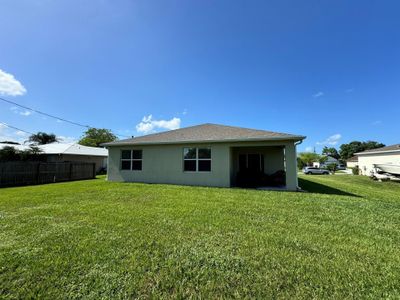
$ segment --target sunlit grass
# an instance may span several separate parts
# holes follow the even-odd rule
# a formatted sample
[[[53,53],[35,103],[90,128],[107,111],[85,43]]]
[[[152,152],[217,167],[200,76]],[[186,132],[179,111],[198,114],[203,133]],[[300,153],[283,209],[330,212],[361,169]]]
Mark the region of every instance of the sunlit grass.
[[[210,298],[372,298],[397,298],[400,294],[400,184],[372,182],[364,176],[302,176],[301,185],[311,193],[301,193],[121,183],[106,182],[102,179],[27,187],[0,189],[0,298],[140,298],[178,298],[187,297]]]

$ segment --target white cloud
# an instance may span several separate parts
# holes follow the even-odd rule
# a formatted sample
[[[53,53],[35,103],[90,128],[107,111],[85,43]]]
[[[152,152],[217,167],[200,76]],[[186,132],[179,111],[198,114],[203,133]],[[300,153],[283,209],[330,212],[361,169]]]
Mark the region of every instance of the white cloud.
[[[16,131],[15,134],[16,135],[20,137],[24,137],[28,136],[28,133],[21,131]]]
[[[182,115],[186,115],[188,112],[189,111],[185,108],[182,113]]]
[[[139,124],[136,125],[136,130],[141,133],[147,134],[155,131],[158,129],[162,129],[171,130],[180,128],[181,119],[175,117],[169,120],[155,120],[152,115],[147,115],[149,116],[144,116],[142,120]]]
[[[311,146],[305,148],[305,152],[313,152],[314,148]]]
[[[25,88],[13,75],[6,72],[0,69],[0,95],[14,96],[18,96],[23,95],[27,92]]]
[[[10,110],[17,114],[24,116],[29,116],[34,112],[27,110],[22,110],[19,108],[15,106],[14,106],[10,108]]]
[[[342,134],[335,134],[329,137],[325,140],[321,142],[317,142],[316,144],[319,145],[336,145],[338,143],[342,136],[340,135]]]
[[[3,141],[12,141],[17,142],[22,144],[26,139],[28,135],[27,133],[21,131],[17,131],[13,129],[8,128],[6,125],[0,123],[0,142]]]
[[[324,96],[324,93],[320,91],[320,92],[315,93],[313,96],[314,98],[318,98]]]
[[[19,113],[20,115],[24,116],[28,116],[32,114],[32,112],[27,110],[24,111]]]

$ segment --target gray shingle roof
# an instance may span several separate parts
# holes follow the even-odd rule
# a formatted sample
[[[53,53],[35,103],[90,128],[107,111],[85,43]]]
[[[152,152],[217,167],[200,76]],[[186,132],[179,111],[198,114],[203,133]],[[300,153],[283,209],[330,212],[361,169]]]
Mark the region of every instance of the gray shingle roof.
[[[357,156],[353,156],[351,157],[345,161],[349,162],[358,162],[358,157]]]
[[[99,156],[108,157],[108,150],[103,148],[85,146],[74,143],[50,143],[52,144],[39,145],[38,148],[42,151],[41,154],[65,154],[74,155],[95,156]],[[30,149],[30,146],[24,145],[16,145],[10,144],[0,143],[0,149],[5,148],[3,147],[10,146],[21,151]]]
[[[400,151],[400,144],[394,144],[396,145],[392,145],[379,148],[367,150],[363,151],[364,152],[355,153],[356,155],[372,153],[379,152],[383,152]]]
[[[281,140],[294,140],[298,141],[304,139],[304,136],[261,130],[252,129],[230,126],[211,124],[205,124],[178,129],[169,131],[142,136],[103,144],[105,146],[132,145],[157,144],[173,144],[188,143],[211,142],[238,141],[246,141]]]

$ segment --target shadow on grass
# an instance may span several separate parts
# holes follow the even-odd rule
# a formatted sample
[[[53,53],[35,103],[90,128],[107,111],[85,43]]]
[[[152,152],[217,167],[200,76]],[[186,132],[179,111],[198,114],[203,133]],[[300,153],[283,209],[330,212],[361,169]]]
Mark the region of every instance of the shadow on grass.
[[[303,178],[299,178],[299,186],[304,190],[311,193],[328,194],[346,196],[361,197],[361,196],[354,194],[338,189],[322,184],[311,181]]]

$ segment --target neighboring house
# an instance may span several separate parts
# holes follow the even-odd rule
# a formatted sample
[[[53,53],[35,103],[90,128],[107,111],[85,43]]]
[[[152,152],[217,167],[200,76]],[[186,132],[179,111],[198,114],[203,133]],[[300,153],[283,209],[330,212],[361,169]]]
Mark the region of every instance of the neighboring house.
[[[360,174],[369,176],[373,170],[373,164],[393,164],[400,165],[400,144],[395,144],[397,145],[393,145],[375,149],[367,150],[363,152],[355,153],[358,158],[358,165],[360,169]]]
[[[325,156],[327,157],[325,162],[323,163],[317,162],[313,162],[313,167],[322,168],[327,166],[331,164],[336,164],[337,166],[341,164],[340,163],[339,160],[335,158],[330,156]]]
[[[296,157],[296,144],[301,142],[305,137],[297,135],[213,124],[204,124],[195,126],[103,144],[109,149],[108,166],[108,180],[113,181],[140,182],[224,187],[239,186],[244,181],[253,179],[262,182],[271,182],[274,186],[283,173],[283,188],[294,191],[298,188]]]
[[[42,151],[40,155],[44,157],[44,161],[49,162],[62,162],[66,161],[73,162],[81,162],[96,163],[96,172],[100,171],[101,169],[106,168],[108,152],[106,148],[101,148],[84,146],[74,143],[50,143],[52,144],[41,145],[37,147]],[[19,150],[26,150],[30,148],[30,146],[24,145],[16,145],[10,144],[0,143],[0,148],[7,146],[13,147]]]
[[[320,162],[313,162],[312,165],[312,167],[317,168],[321,167],[320,166]]]
[[[358,166],[358,157],[356,156],[354,156],[346,160],[346,164],[348,168],[353,168],[357,166]]]

